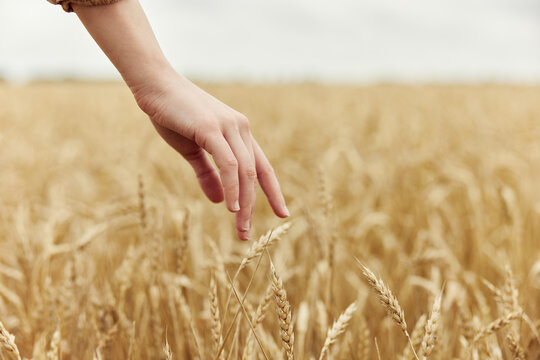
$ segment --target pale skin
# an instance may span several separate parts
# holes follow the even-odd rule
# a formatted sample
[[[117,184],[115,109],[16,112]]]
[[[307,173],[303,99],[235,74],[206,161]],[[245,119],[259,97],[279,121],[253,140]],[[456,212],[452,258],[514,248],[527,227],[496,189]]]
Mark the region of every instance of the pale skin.
[[[234,213],[237,235],[241,240],[247,240],[250,235],[258,181],[276,215],[283,218],[290,216],[278,181],[271,165],[251,133],[248,119],[242,114],[221,102],[192,83],[173,69],[163,54],[138,0],[122,0],[110,5],[86,7],[74,5],[73,9],[91,35],[118,70],[133,94],[139,106],[150,118],[159,135],[173,148],[185,158],[193,168],[203,191],[211,201],[217,203],[225,201],[228,210]],[[215,165],[211,162],[210,157],[214,160]]]

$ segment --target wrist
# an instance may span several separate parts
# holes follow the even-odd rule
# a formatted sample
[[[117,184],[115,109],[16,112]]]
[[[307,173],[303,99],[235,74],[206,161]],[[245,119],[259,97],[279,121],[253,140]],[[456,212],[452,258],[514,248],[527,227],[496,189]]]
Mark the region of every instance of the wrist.
[[[157,99],[162,98],[172,91],[172,89],[189,81],[178,73],[169,65],[157,68],[153,70],[138,74],[136,78],[128,79],[124,78],[132,93],[140,109],[151,117],[152,117],[157,109],[155,105]]]

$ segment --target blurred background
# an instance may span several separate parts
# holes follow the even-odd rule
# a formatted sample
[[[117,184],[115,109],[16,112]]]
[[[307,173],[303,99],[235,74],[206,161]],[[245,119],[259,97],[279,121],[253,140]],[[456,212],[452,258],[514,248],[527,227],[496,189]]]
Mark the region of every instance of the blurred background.
[[[376,82],[485,82],[538,83],[540,79],[540,0],[459,0],[449,1],[415,0],[400,1],[390,0],[270,0],[141,0],[165,52],[177,69],[191,78],[207,81],[306,81],[367,83]],[[34,79],[119,79],[115,70],[91,40],[74,14],[64,14],[61,9],[42,0],[2,0],[0,4],[0,77],[14,82],[24,82]]]

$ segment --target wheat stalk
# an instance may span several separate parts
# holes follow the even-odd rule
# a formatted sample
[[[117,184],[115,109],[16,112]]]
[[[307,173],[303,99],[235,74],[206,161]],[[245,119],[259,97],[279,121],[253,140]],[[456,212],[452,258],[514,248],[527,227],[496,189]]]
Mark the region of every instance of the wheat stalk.
[[[330,349],[331,345],[335,343],[340,335],[344,333],[353,315],[357,311],[357,306],[355,302],[352,302],[349,306],[339,317],[334,323],[332,327],[329,330],[319,357],[319,360],[323,360],[327,356]]]
[[[258,326],[262,323],[269,307],[271,300],[273,296],[272,284],[267,289],[263,298],[260,302],[252,318],[253,327],[256,330]],[[249,332],[246,341],[246,345],[243,352],[242,359],[248,359],[251,355],[253,345],[252,332]]]
[[[422,342],[424,336],[425,328],[427,321],[427,316],[424,314],[418,318],[411,334],[411,341],[414,348],[421,346]],[[403,358],[407,360],[413,356],[411,349],[408,343],[403,351]]]
[[[264,356],[266,360],[268,360],[267,356],[262,345],[262,343],[255,331],[255,328],[244,305],[245,296],[241,299],[236,290],[234,286],[233,282],[228,273],[226,273],[228,279],[232,290],[241,308],[254,336],[256,339]]]

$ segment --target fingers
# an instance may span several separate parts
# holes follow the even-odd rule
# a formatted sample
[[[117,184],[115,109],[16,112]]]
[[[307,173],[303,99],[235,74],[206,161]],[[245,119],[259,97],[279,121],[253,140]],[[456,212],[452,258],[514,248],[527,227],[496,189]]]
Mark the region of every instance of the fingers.
[[[200,146],[175,132],[162,126],[155,122],[153,124],[158,132],[168,144],[183,156],[193,168],[195,172],[201,187],[206,196],[213,202],[217,203],[223,201],[224,197],[221,182],[218,174],[205,152]]]
[[[280,217],[284,218],[289,216],[289,211],[286,206],[279,184],[272,167],[258,144],[250,133],[247,119],[240,115],[236,121],[227,123],[223,130],[215,129],[201,133],[200,137],[195,137],[195,142],[212,155],[217,166],[219,168],[224,197],[229,210],[236,213],[236,226],[238,237],[243,240],[247,240],[250,235],[253,213],[256,197],[256,181],[258,180],[275,214]],[[211,165],[204,156],[196,153],[196,158],[192,160],[201,184],[204,190],[207,180],[209,184],[214,184],[218,174],[212,174]],[[220,194],[205,191],[210,199],[220,199]]]
[[[199,184],[206,195],[213,203],[218,203],[224,200],[223,187],[217,172],[203,149],[199,147],[195,152],[189,153],[183,155],[193,168],[197,177]]]
[[[252,136],[252,143],[255,159],[257,176],[262,189],[266,196],[275,214],[282,218],[288,217],[290,214],[281,191],[279,183],[272,167],[261,148]]]
[[[253,151],[249,131],[234,129],[228,129],[225,133],[225,137],[237,159],[239,166],[238,170],[239,180],[239,197],[240,211],[236,213],[236,225],[238,237],[243,240],[247,240],[249,238],[256,195],[255,188],[257,176],[253,155]],[[243,139],[246,139],[250,142],[246,143]],[[240,132],[244,132],[244,137]]]
[[[220,171],[221,182],[223,186],[223,190],[227,208],[232,212],[240,212],[239,191],[238,162],[230,146],[221,133],[217,131],[209,134],[199,144],[211,154],[216,164]]]

